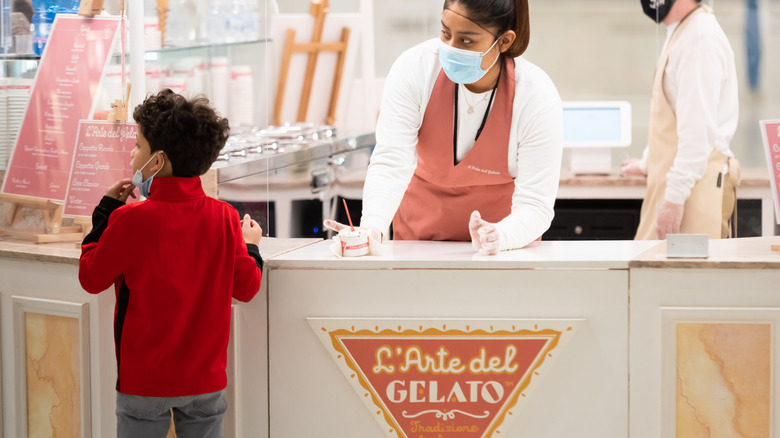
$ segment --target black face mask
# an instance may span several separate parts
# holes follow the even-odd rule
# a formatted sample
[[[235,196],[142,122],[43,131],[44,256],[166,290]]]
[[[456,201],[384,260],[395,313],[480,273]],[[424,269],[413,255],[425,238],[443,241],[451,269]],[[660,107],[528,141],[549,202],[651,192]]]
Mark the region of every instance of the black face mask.
[[[661,23],[666,17],[674,4],[675,0],[640,0],[644,13],[657,23]]]

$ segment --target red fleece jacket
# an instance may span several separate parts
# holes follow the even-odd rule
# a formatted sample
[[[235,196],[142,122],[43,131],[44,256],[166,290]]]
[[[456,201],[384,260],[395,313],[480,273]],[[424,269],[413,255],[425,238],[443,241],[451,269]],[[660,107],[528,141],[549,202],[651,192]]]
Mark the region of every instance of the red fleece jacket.
[[[226,387],[226,354],[230,330],[232,298],[242,301],[249,301],[260,289],[262,263],[257,246],[244,243],[238,213],[230,204],[205,196],[199,178],[158,177],[154,179],[148,200],[127,205],[105,196],[93,214],[93,231],[84,239],[79,266],[79,279],[86,292],[97,294],[114,284],[117,300],[114,325],[118,373],[117,390],[126,394],[166,397],[200,394],[218,391]]]

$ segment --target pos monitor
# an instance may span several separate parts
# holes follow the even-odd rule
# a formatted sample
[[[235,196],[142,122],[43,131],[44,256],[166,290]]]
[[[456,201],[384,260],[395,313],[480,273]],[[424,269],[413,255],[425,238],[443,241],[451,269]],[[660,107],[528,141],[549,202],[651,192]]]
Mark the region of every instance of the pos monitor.
[[[611,170],[611,147],[628,147],[631,143],[631,107],[628,101],[569,101],[563,103],[563,146],[571,149],[570,156],[570,170],[576,174],[609,174]]]

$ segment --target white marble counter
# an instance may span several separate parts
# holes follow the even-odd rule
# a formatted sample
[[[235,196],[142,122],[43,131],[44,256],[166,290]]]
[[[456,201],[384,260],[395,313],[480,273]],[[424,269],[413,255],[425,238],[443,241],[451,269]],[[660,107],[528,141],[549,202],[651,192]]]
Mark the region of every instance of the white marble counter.
[[[74,265],[78,264],[80,253],[80,248],[73,243],[34,244],[29,242],[9,239],[0,240],[0,259],[8,259],[60,263]]]
[[[749,238],[710,240],[708,244],[709,258],[666,258],[666,242],[662,242],[636,257],[630,264],[630,268],[665,268],[688,269],[696,268],[717,269],[780,269],[780,251],[773,251],[771,246],[780,244],[780,237],[758,237]]]
[[[0,259],[7,259],[59,263],[77,265],[81,252],[79,243],[65,243],[35,244],[24,241],[9,239],[0,239]],[[281,255],[298,248],[318,242],[321,239],[307,238],[274,238],[266,237],[261,240],[259,247],[261,255],[265,261],[273,257]]]
[[[341,257],[334,254],[330,249],[332,242],[324,241],[274,258],[268,262],[270,266],[288,268],[341,269],[500,269],[628,269],[629,262],[642,253],[660,244],[658,241],[545,241],[526,248],[510,251],[505,251],[495,256],[485,256],[477,254],[469,242],[439,242],[397,241],[385,242],[386,254],[381,256]]]

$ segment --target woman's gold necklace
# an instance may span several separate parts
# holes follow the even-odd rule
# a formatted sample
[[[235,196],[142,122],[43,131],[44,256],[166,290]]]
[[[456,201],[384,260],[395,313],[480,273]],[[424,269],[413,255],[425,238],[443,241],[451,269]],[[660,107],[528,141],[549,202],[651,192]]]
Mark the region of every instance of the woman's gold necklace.
[[[476,106],[487,99],[490,95],[489,90],[483,93],[482,94],[482,98],[477,101],[473,105],[469,103],[468,98],[468,90],[465,85],[461,85],[464,91],[464,100],[467,105],[467,114],[473,114]],[[491,90],[496,88],[498,84],[498,76]]]
[[[468,93],[464,85],[464,100],[468,108],[467,109],[467,113],[469,114],[473,114],[475,110],[474,109],[477,105],[486,100],[490,95],[491,94],[487,92],[481,93],[483,94],[482,98],[473,104],[469,103],[468,98]]]

